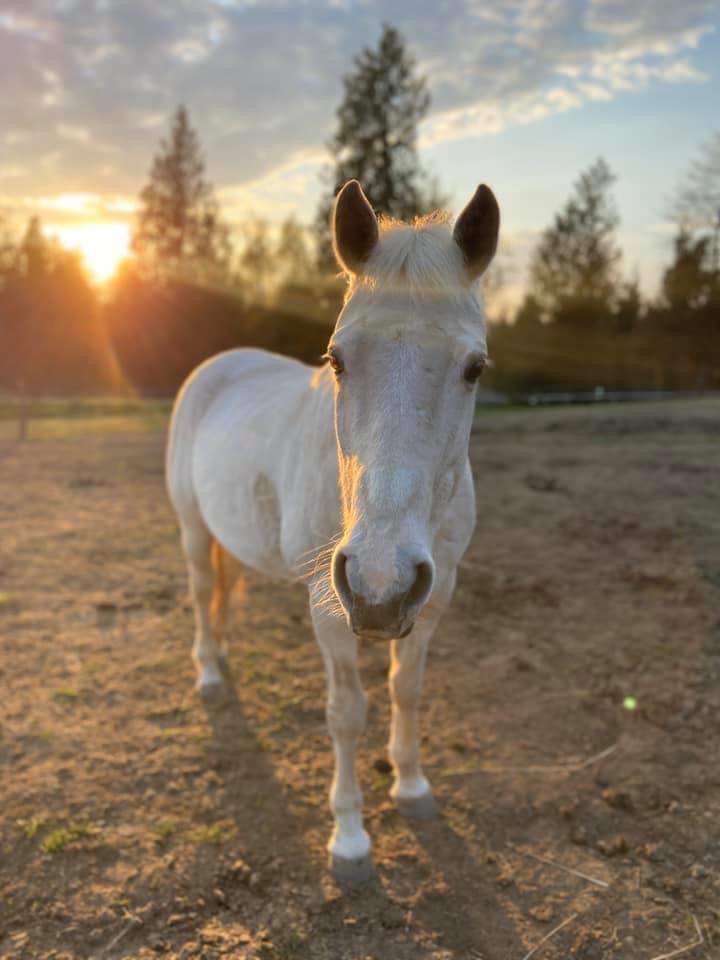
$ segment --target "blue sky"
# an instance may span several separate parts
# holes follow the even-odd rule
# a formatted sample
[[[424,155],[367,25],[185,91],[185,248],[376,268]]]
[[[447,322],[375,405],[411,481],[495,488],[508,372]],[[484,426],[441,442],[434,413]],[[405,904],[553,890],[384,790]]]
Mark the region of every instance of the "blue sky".
[[[503,209],[503,246],[510,284],[517,289],[532,244],[566,198],[579,171],[603,154],[617,175],[616,196],[622,217],[621,240],[627,274],[637,270],[646,291],[653,292],[671,248],[668,202],[701,143],[720,127],[720,0],[445,0],[431,4],[409,0],[154,0],[4,0],[0,6],[0,210],[17,220],[38,211],[50,225],[82,237],[84,229],[103,223],[121,244],[156,146],[178,101],[186,102],[205,148],[208,169],[229,219],[236,223],[251,214],[278,219],[290,213],[311,220],[319,195],[324,143],[331,133],[343,75],[351,68],[353,54],[376,41],[383,21],[394,23],[403,33],[429,83],[434,105],[420,132],[421,156],[458,210],[481,179],[494,187]]]

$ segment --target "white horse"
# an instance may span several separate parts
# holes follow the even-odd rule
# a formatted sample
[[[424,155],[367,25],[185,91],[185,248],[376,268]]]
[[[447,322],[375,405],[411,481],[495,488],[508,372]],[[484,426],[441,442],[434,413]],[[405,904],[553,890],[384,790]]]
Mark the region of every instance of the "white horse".
[[[404,815],[427,817],[436,812],[431,790],[419,762],[417,715],[428,642],[453,592],[457,567],[473,532],[476,510],[468,450],[475,403],[475,386],[486,360],[486,330],[477,281],[496,252],[500,211],[491,189],[481,184],[452,229],[438,214],[412,224],[379,223],[357,181],[349,181],[337,196],[332,223],[336,259],[349,278],[348,292],[321,369],[252,348],[232,350],[209,360],[193,373],[178,396],[172,419],[167,456],[167,485],[180,525],[196,618],[194,652],[200,692],[210,692],[223,682],[221,637],[227,593],[243,564],[272,577],[295,579],[305,572],[314,631],[328,672],[327,719],[337,762],[329,799],[335,825],[328,847],[333,875],[342,882],[360,883],[372,873],[371,845],[362,820],[362,796],[355,773],[356,750],[366,722],[366,702],[357,669],[358,642],[368,638],[390,640],[392,715],[389,754],[395,774],[391,794]]]

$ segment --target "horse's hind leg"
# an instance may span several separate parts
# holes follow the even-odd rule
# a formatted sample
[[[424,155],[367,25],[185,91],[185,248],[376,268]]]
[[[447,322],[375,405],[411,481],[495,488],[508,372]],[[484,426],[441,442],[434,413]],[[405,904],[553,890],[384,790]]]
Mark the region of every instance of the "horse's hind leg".
[[[182,543],[187,562],[190,582],[190,590],[195,616],[195,635],[193,647],[193,657],[197,670],[197,687],[201,693],[209,693],[220,688],[223,682],[220,666],[221,652],[215,640],[211,610],[216,582],[216,578],[211,556],[214,540],[200,518],[181,522],[182,534]]]
[[[224,550],[218,541],[214,540],[211,546],[211,560],[214,576],[214,583],[210,606],[210,617],[215,639],[221,658],[227,659],[228,620],[229,602],[236,583],[242,579],[243,568],[241,563]]]

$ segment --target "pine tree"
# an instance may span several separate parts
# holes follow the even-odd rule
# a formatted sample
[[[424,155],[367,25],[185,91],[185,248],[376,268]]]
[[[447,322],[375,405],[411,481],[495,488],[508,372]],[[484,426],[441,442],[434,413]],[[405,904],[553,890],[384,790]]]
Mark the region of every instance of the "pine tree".
[[[574,187],[574,192],[552,224],[542,235],[531,264],[531,291],[539,300],[547,317],[554,321],[587,328],[600,326],[610,316],[617,286],[616,267],[621,255],[616,243],[615,232],[620,222],[610,191],[616,177],[603,159],[599,159],[582,174]]]
[[[667,307],[666,329],[681,331],[692,333],[703,327],[706,315],[714,305],[712,301],[713,287],[713,272],[710,268],[710,240],[709,236],[693,237],[688,233],[681,231],[674,239],[674,260],[665,271],[662,280],[662,291],[664,303]]]
[[[204,278],[226,274],[231,251],[228,228],[221,219],[212,186],[204,179],[205,167],[197,134],[191,126],[186,108],[180,105],[173,117],[169,138],[163,139],[153,162],[148,183],[141,193],[141,208],[132,243],[133,249],[142,264],[154,273],[165,274],[183,273]]]
[[[272,251],[267,222],[261,219],[250,219],[243,226],[244,245],[238,257],[238,270],[243,294],[248,301],[263,303],[268,299],[272,281],[273,262]]]
[[[312,278],[313,270],[313,257],[309,246],[306,229],[292,215],[283,222],[277,247],[275,253],[275,259],[278,271],[281,276],[283,285],[300,285],[308,282]]]
[[[0,386],[12,389],[22,386],[23,392],[34,394],[114,388],[117,384],[116,374],[103,327],[99,320],[98,300],[78,253],[62,248],[56,240],[47,237],[38,218],[32,216],[22,238],[16,246],[12,265],[5,271],[4,282],[0,288],[0,366]]]
[[[701,231],[713,234],[716,243],[720,225],[720,131],[718,131],[702,145],[689,169],[684,182],[674,202],[671,213],[681,232]]]
[[[535,296],[531,294],[526,294],[517,311],[515,318],[515,327],[518,332],[535,332],[541,329],[542,313],[541,305]]]
[[[326,175],[331,187],[321,202],[317,216],[317,225],[321,240],[321,259],[327,257],[329,249],[328,223],[334,197],[347,180],[354,178],[359,180],[373,208],[380,214],[408,221],[444,203],[434,183],[428,180],[420,165],[417,154],[417,127],[429,111],[430,101],[425,78],[417,75],[415,60],[407,51],[401,34],[393,27],[384,25],[377,50],[366,48],[354,59],[354,71],[343,78],[344,97],[337,111],[337,129],[328,147],[333,162]]]

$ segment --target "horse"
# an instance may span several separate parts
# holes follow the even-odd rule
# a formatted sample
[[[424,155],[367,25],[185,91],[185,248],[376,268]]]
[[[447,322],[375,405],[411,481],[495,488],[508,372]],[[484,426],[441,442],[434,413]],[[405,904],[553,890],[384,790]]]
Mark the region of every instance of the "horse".
[[[428,643],[453,593],[457,569],[476,524],[475,494],[468,454],[477,383],[487,362],[486,324],[478,282],[496,252],[501,212],[490,188],[481,183],[453,226],[438,212],[409,224],[377,218],[359,183],[351,179],[337,195],[332,216],[333,251],[348,280],[345,300],[320,367],[257,349],[241,348],[221,353],[198,367],[183,385],[173,409],[166,458],[167,489],[179,523],[196,623],[193,651],[199,691],[208,696],[223,685],[224,624],[228,593],[245,567],[277,579],[302,580],[307,587],[312,624],[327,674],[326,716],[336,759],[329,804],[335,822],[328,845],[330,870],[340,884],[363,884],[374,874],[370,839],[363,825],[362,796],[354,765],[368,705],[358,671],[358,644],[373,641],[389,642],[392,713],[388,752],[394,774],[391,795],[402,815],[419,818],[435,816],[438,809],[418,755],[418,710]]]

